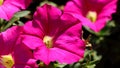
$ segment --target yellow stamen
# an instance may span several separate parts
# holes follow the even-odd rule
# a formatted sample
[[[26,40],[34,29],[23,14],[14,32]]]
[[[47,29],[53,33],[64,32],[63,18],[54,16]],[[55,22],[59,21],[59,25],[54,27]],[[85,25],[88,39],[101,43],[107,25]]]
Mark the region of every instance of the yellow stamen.
[[[89,11],[86,17],[93,22],[95,22],[97,18],[97,13],[94,11]]]
[[[0,7],[2,5],[4,0],[0,0]]]
[[[53,41],[52,43],[52,37],[48,36],[45,36],[43,39],[43,41],[49,49],[50,48],[51,48],[53,44],[52,45]]]
[[[12,67],[14,63],[13,59],[11,55],[4,55],[0,57],[0,63],[2,63],[2,65],[3,65],[7,68],[12,68]]]

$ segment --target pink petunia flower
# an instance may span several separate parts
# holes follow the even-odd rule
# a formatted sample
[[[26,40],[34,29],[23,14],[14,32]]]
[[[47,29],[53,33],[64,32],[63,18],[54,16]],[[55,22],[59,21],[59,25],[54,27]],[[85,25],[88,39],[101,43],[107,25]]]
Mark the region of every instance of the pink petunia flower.
[[[67,13],[62,15],[62,12],[58,9],[49,5],[45,4],[44,6],[37,8],[37,10],[34,15],[33,20],[34,21],[28,21],[30,22],[26,23],[23,29],[24,29],[24,35],[22,35],[23,39],[22,38],[22,43],[27,46],[31,49],[33,50],[33,52],[35,59],[39,60],[43,62],[48,65],[51,61],[52,62],[56,61],[60,63],[65,63],[70,64],[79,61],[82,57],[83,59],[85,49],[85,45],[83,41],[81,39],[82,34],[81,23],[79,23],[79,21]]]
[[[79,19],[82,23],[83,25],[88,27],[92,30],[96,32],[98,32],[105,27],[107,21],[112,19],[111,18],[112,12],[113,14],[116,10],[116,7],[117,3],[116,5],[117,0],[71,0],[73,1],[69,1],[66,5],[64,11],[71,14],[75,17]]]
[[[0,18],[2,18],[6,20],[10,20],[12,16],[13,16],[15,12],[20,11],[22,9],[24,9],[28,7],[32,0],[0,0]]]
[[[3,32],[0,33],[0,56],[2,56],[6,55],[11,54],[15,64],[14,64],[12,68],[35,68],[34,65],[35,67],[36,59],[35,61],[32,53],[32,52],[28,47],[23,44],[20,43],[22,42],[21,39],[22,39],[20,35],[21,35],[22,31],[22,27],[18,26],[13,26],[15,27],[12,27]]]

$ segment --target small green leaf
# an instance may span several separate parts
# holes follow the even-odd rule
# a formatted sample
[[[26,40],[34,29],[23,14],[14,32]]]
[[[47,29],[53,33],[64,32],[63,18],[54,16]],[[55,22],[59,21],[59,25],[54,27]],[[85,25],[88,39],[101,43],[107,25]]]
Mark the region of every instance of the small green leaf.
[[[102,58],[101,55],[97,55],[97,51],[93,50],[90,50],[86,49],[83,60],[81,61],[80,59],[80,68],[95,68],[96,65],[101,59]]]
[[[77,64],[74,64],[73,68],[80,68],[81,64],[79,63],[75,63]]]
[[[61,64],[57,62],[58,63],[54,63],[54,67],[57,68],[62,68],[68,64]]]
[[[96,65],[94,64],[92,65],[87,65],[86,68],[95,68]]]
[[[29,11],[25,10],[27,11],[22,11],[15,13],[14,17],[19,17],[17,18],[22,17],[23,17],[31,13],[29,12],[31,11]]]
[[[49,1],[44,1],[40,3],[40,6],[43,6],[45,4],[51,5],[56,7],[58,5],[53,2]]]
[[[3,31],[10,27],[12,25],[17,21],[18,21],[19,25],[23,25],[23,23],[19,21],[20,18],[25,16],[29,14],[31,12],[29,11],[21,11],[16,13],[15,13],[13,17],[11,19],[7,24],[8,25],[5,25],[3,29],[0,31]]]
[[[96,33],[89,28],[90,27],[84,26],[82,27],[84,28],[89,32],[93,34],[94,34]]]
[[[21,26],[25,24],[21,21],[16,21],[20,24],[17,25]]]
[[[14,17],[6,24],[8,25],[4,26],[5,27],[1,30],[3,31],[10,27],[15,21],[19,20],[19,18],[15,17]]]

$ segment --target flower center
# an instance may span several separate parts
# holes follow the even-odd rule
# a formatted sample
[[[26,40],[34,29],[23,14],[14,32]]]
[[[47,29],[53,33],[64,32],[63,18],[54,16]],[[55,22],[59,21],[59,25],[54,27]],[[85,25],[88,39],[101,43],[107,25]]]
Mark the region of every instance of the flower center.
[[[90,21],[95,22],[97,18],[97,13],[94,11],[89,11],[87,15],[86,16]]]
[[[14,63],[13,59],[11,55],[4,55],[0,57],[0,63],[3,63],[1,64],[7,68],[12,68],[12,67]]]
[[[46,44],[47,48],[52,48],[53,42],[52,41],[52,37],[48,36],[46,36],[43,38],[43,42]]]
[[[3,4],[4,0],[0,0],[0,6]]]

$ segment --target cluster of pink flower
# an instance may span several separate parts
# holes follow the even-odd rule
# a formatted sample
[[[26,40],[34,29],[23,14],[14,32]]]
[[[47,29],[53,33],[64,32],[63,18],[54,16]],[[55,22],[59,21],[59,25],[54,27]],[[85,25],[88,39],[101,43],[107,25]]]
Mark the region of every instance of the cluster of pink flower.
[[[84,57],[85,45],[84,41],[82,39],[82,25],[89,27],[92,30],[96,32],[98,32],[105,26],[106,22],[106,21],[111,19],[111,14],[115,12],[116,10],[116,4],[117,0],[72,0],[67,3],[62,14],[62,11],[55,7],[46,4],[40,7],[38,7],[33,16],[33,20],[26,22],[25,25],[21,26],[14,26],[10,28],[9,28],[5,31],[0,33],[0,55],[6,55],[11,54],[13,59],[15,63],[14,62],[13,68],[37,68],[36,61],[39,60],[43,62],[47,65],[51,62],[57,61],[57,62],[61,63],[65,63],[70,64],[78,61],[82,58]],[[9,21],[14,14],[16,12],[26,8],[32,1],[30,0],[0,0],[0,18],[2,18]]]

